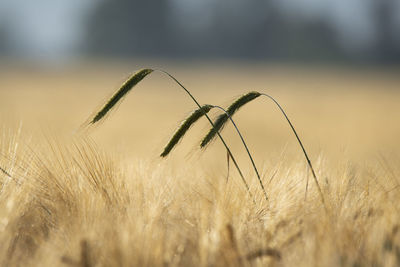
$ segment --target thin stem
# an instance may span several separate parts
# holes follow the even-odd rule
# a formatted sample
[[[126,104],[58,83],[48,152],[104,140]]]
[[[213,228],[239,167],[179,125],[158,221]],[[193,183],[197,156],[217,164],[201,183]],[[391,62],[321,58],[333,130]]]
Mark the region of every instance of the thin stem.
[[[223,138],[219,132],[217,134],[219,138],[223,144],[232,160],[238,172],[241,177],[242,181],[244,184],[247,190],[250,194],[251,195],[249,186],[248,185],[245,179],[243,174],[238,165],[237,162],[228,146]],[[163,70],[158,69],[154,69],[154,71],[157,71],[167,75],[168,76],[178,84],[191,98],[200,109],[202,107],[199,103],[189,91],[173,76],[167,72]],[[214,124],[211,119],[206,113],[205,116],[213,128]]]
[[[307,199],[308,188],[309,180],[309,174],[308,170],[309,166],[307,164],[307,168],[306,172],[307,174],[306,183],[305,194],[304,201],[308,200]]]
[[[11,174],[1,167],[0,166],[0,171],[5,175],[10,178],[16,183],[19,185],[21,185],[21,182],[20,182],[15,178],[12,176],[11,175]]]
[[[278,107],[284,116],[291,128],[301,148],[309,166],[313,176],[315,182],[318,189],[319,194],[321,198],[321,200],[326,210],[326,206],[324,197],[321,189],[319,185],[317,177],[313,167],[306,151],[295,129],[293,125],[289,119],[285,112],[281,106],[274,98],[267,94],[263,93],[260,94],[264,96],[265,96],[272,100]]]
[[[227,183],[229,179],[230,169],[230,157],[228,151],[227,153],[227,172],[226,183]]]
[[[1,167],[0,166],[0,171],[4,174],[10,178],[13,178],[6,170]]]
[[[213,107],[218,108],[224,112],[228,117],[232,123],[242,142],[250,159],[257,176],[259,182],[264,194],[266,200],[269,201],[267,196],[266,191],[263,184],[256,166],[252,156],[244,139],[236,124],[232,118],[225,109],[219,106],[214,105]]]

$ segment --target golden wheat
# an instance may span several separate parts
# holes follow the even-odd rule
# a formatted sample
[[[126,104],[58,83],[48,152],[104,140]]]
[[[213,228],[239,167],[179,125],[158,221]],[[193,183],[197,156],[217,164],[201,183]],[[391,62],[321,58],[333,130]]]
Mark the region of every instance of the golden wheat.
[[[310,151],[328,212],[322,207],[317,186],[311,184],[305,199],[305,184],[310,171],[288,133],[288,127],[272,112],[262,113],[277,127],[263,129],[254,113],[261,113],[263,106],[248,105],[239,122],[252,146],[259,163],[260,175],[268,190],[269,206],[265,201],[255,176],[251,166],[242,167],[254,196],[250,197],[236,179],[225,180],[224,163],[225,147],[216,145],[208,148],[213,152],[204,156],[183,158],[178,155],[166,161],[158,161],[159,137],[168,137],[164,129],[175,123],[177,114],[181,114],[184,105],[173,105],[167,110],[169,100],[176,101],[179,95],[172,92],[169,98],[155,99],[154,94],[144,92],[142,100],[120,112],[125,115],[110,121],[88,138],[87,133],[77,136],[69,135],[97,97],[107,93],[106,81],[111,81],[121,74],[109,67],[103,76],[87,70],[57,76],[58,92],[54,91],[54,79],[26,71],[2,76],[2,85],[10,90],[0,90],[0,114],[4,114],[0,128],[0,165],[13,179],[0,171],[0,266],[284,266],[382,266],[394,267],[400,265],[400,192],[399,182],[400,172],[398,132],[399,94],[397,90],[375,91],[375,87],[397,89],[400,77],[386,72],[368,74],[348,69],[343,77],[342,70],[323,72],[301,70],[302,75],[294,75],[290,70],[267,76],[268,83],[296,119],[298,129]],[[245,74],[219,69],[218,75],[207,68],[207,83],[198,83],[199,87],[219,81],[227,86],[211,93],[204,91],[201,96],[221,100],[232,94],[231,87],[253,82],[258,88],[265,84],[266,77],[258,78],[259,72]],[[179,149],[191,151],[193,143],[202,137],[196,130]],[[325,84],[329,90],[319,95],[309,88],[311,79],[315,85]],[[147,117],[129,123],[128,114],[143,110]],[[244,153],[238,153],[240,143],[231,142],[231,148],[240,161],[245,158]],[[343,90],[340,95],[336,90],[350,84],[364,91]],[[22,130],[15,124],[14,113],[20,113],[23,120]],[[226,132],[225,138],[233,141],[236,133]],[[160,124],[145,124],[150,120],[159,120]],[[70,90],[77,84],[83,84],[79,90]],[[207,127],[206,122],[199,121],[199,127]],[[151,100],[159,104],[148,108]],[[153,87],[160,88],[165,84],[160,82]],[[287,142],[286,150],[280,148]],[[285,92],[284,87],[294,88]]]

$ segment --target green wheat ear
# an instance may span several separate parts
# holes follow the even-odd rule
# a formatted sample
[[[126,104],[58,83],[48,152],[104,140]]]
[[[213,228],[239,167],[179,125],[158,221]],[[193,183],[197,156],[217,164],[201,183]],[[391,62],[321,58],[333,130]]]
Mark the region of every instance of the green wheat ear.
[[[134,74],[126,81],[124,83],[120,88],[106,103],[102,108],[93,118],[90,122],[90,124],[94,124],[100,120],[116,105],[118,101],[122,98],[137,84],[149,74],[153,72],[153,70],[151,69],[143,69],[141,70],[140,70]]]
[[[236,112],[243,106],[249,102],[255,99],[261,95],[260,93],[253,91],[252,91],[240,97],[227,108],[226,113],[224,113],[218,116],[214,123],[214,127],[212,127],[206,136],[205,136],[200,145],[203,148],[215,138],[217,134],[224,126],[229,119],[229,115],[231,118],[234,114]]]
[[[162,157],[166,157],[170,152],[178,143],[183,137],[192,125],[198,120],[209,112],[213,107],[212,105],[204,105],[194,111],[182,122],[181,126],[177,129],[167,145],[165,147],[163,151],[160,155]]]

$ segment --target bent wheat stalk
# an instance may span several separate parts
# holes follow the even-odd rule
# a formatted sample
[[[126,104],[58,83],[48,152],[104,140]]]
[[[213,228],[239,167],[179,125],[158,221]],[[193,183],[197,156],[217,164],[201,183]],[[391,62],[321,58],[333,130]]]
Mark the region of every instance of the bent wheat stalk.
[[[228,117],[230,121],[231,121],[243,144],[251,161],[266,199],[268,202],[268,198],[266,192],[255,164],[247,145],[239,129],[234,121],[224,108],[216,105],[211,105],[207,104],[202,106],[201,108],[197,109],[190,114],[182,123],[180,127],[176,130],[174,134],[164,149],[160,156],[165,158],[171,151],[179,142],[194,123],[203,116],[204,116],[213,108],[217,108],[223,111]],[[228,166],[229,164],[229,153],[228,155]],[[248,183],[244,181],[246,184]]]
[[[277,105],[281,112],[284,116],[296,138],[300,146],[312,173],[313,177],[319,193],[322,202],[326,210],[325,200],[317,178],[316,174],[306,151],[293,125],[289,119],[287,115],[281,106],[274,98],[267,94],[253,91],[246,94],[239,98],[228,107],[226,114],[222,114],[218,117],[214,123],[214,126],[203,139],[200,146],[203,148],[208,144],[215,138],[215,134],[221,130],[224,126],[228,120],[228,116],[232,117],[241,107],[255,99],[260,96],[264,96],[270,99]]]
[[[196,99],[190,92],[190,91],[183,86],[176,78],[167,72],[163,70],[146,68],[138,71],[129,78],[106,103],[94,116],[93,118],[89,120],[89,124],[94,124],[98,122],[105,117],[106,114],[136,85],[148,75],[155,71],[161,72],[169,77],[183,89],[198,107],[200,110],[202,107]],[[222,136],[217,132],[217,135],[223,144],[228,153],[232,160],[246,188],[251,196],[250,189],[245,179],[243,174],[238,165],[236,160],[233,155]],[[210,117],[206,114],[204,114],[211,125],[214,129],[214,125]]]
[[[302,150],[308,164],[310,168],[312,174],[319,193],[322,203],[326,210],[326,206],[324,197],[320,186],[315,172],[311,162],[303,144],[294,127],[287,115],[280,104],[271,96],[267,94],[263,93],[260,93],[261,95],[266,97],[273,101],[279,109],[284,116],[286,120],[291,128]]]

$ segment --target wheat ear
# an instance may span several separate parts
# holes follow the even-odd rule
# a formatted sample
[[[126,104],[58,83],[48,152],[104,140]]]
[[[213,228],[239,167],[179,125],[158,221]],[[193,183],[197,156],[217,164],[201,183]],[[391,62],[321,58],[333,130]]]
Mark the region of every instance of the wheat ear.
[[[178,143],[183,137],[193,124],[196,122],[213,108],[213,106],[209,105],[204,105],[194,111],[183,121],[178,129],[177,129],[168,143],[165,147],[163,151],[160,155],[162,157],[166,157],[170,152]]]
[[[101,120],[129,91],[149,74],[153,72],[153,70],[151,69],[142,69],[137,72],[131,76],[128,80],[126,80],[117,92],[110,98],[96,115],[90,121],[91,125]]]
[[[229,119],[230,116],[231,118],[234,114],[236,112],[243,106],[249,102],[260,96],[260,93],[256,92],[250,92],[242,96],[235,101],[227,108],[226,112],[217,117],[217,118],[214,123],[214,127],[211,128],[208,133],[203,139],[201,142],[200,146],[203,148],[204,147],[212,141],[221,130]]]

